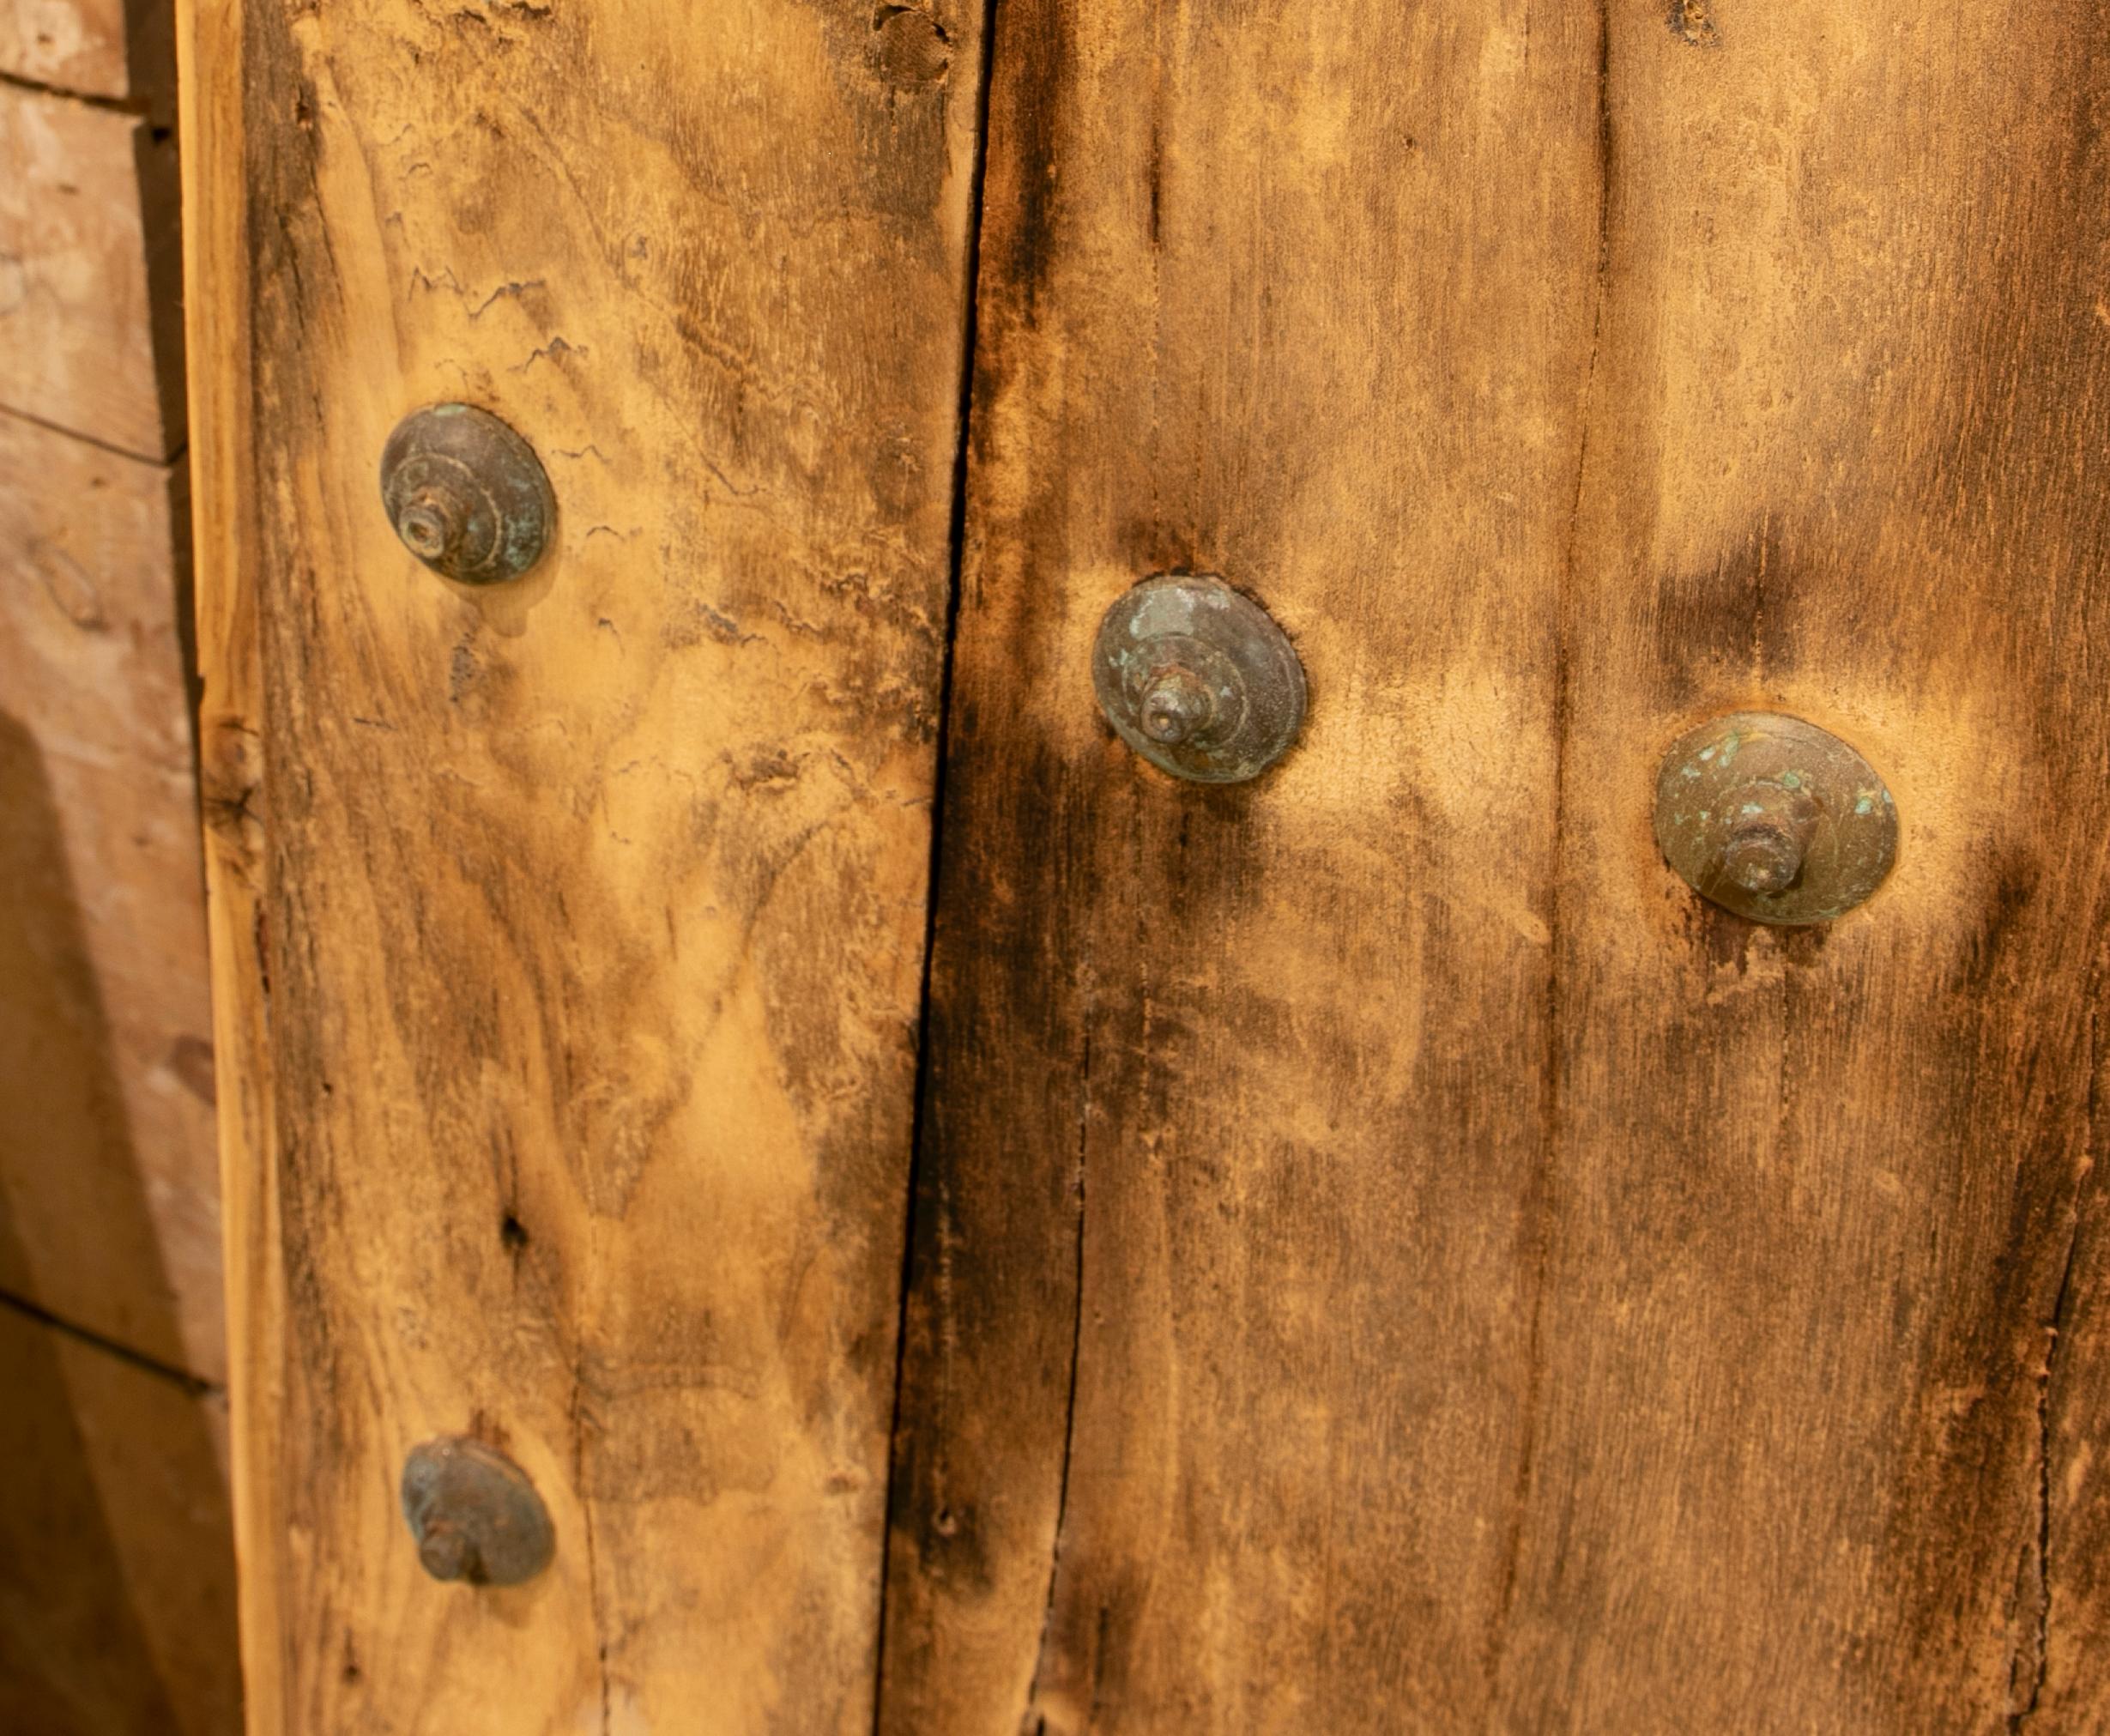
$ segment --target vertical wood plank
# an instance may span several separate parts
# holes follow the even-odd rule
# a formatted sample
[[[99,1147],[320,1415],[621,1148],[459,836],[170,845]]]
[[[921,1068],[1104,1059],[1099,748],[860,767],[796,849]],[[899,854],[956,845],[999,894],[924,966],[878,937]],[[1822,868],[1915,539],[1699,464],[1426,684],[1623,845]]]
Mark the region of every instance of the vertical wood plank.
[[[996,26],[970,505],[939,910],[927,1143],[920,1158],[881,1718],[896,1733],[1472,1728],[1490,1709],[1488,1634],[1508,1597],[1505,1501],[1525,1470],[1536,1179],[1545,1140],[1556,698],[1552,599],[1568,547],[1597,248],[1599,28],[1593,14],[1553,7],[1077,6],[1005,0]],[[1172,568],[1218,573],[1264,603],[1299,644],[1313,692],[1305,742],[1262,783],[1231,790],[1179,785],[1132,759],[1095,711],[1088,655],[1100,614],[1137,578]]]
[[[2104,176],[2095,8],[1946,5],[1912,17],[1818,6],[1611,0],[1588,20],[1489,5],[1463,19],[1302,18],[1275,8],[1073,14],[1007,5],[999,26],[970,521],[893,1539],[884,1722],[899,1731],[1545,1727],[1921,1732],[2102,1721],[2099,1332],[2108,1280],[2094,1167],[2110,746],[2101,713]],[[1691,723],[1751,705],[1794,710],[1855,740],[1890,778],[1906,821],[1894,884],[1835,930],[1784,935],[1709,910],[1663,866],[1649,825],[1658,756]],[[1163,566],[1223,572],[1269,602],[1303,646],[1315,705],[1304,749],[1250,792],[1181,791],[1135,768],[1090,720],[1085,652],[1099,609],[1134,575]]]
[[[2110,415],[2101,270],[2106,245],[2101,12],[2092,3],[1945,4],[1886,12],[1729,0],[1673,11],[1636,0],[1609,8],[1606,275],[1575,562],[1562,607],[1568,668],[1558,946],[1558,1128],[1544,1183],[1543,1380],[1499,1709],[1514,1727],[1915,1732],[2022,1727],[2067,1610],[2044,1571],[2048,1499],[2070,1500],[2090,1448],[2070,1433],[2045,1461],[2049,1406],[2100,1364],[2090,1340],[2052,1354],[2087,1170],[2110,806],[2101,461]],[[1660,862],[1648,826],[1657,758],[1688,724],[1745,705],[1797,712],[1853,741],[1890,782],[1903,822],[1899,868],[1874,901],[1829,929],[1790,934],[1746,925],[1700,904]],[[2107,1707],[2101,1669],[2054,1648],[2059,1728],[2099,1728]],[[2100,1545],[2061,1533],[2064,1572]]]
[[[749,1],[704,12],[639,0],[593,9],[209,6],[184,19],[206,166],[191,179],[198,372],[232,364],[242,385],[203,389],[200,583],[215,800],[215,955],[240,1121],[227,1140],[248,1662],[257,1729],[847,1731],[869,1725],[955,452],[979,42],[977,10]],[[461,397],[505,415],[539,450],[560,504],[553,555],[513,590],[450,590],[401,550],[378,503],[373,467],[391,425],[419,403]],[[530,1586],[478,1593],[424,1580],[394,1504],[396,1473],[414,1441],[458,1430],[482,1435],[528,1471],[556,1519],[556,1563]]]
[[[286,1288],[270,1040],[270,959],[265,912],[263,682],[258,615],[262,573],[251,422],[254,366],[250,301],[243,0],[176,0],[175,25],[181,154],[184,329],[189,354],[201,360],[186,372],[198,696],[196,732],[213,1008],[227,1346],[230,1504],[238,1577],[239,1640],[248,1736],[285,1736],[288,1725],[281,1552],[287,1512],[276,1445],[287,1422],[284,1399]]]

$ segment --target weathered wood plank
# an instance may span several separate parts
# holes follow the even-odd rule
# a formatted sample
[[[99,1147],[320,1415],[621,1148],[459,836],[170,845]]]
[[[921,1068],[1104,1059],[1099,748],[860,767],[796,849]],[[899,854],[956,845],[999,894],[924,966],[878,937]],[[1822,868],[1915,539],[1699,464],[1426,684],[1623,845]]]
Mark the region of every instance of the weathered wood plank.
[[[0,85],[0,406],[139,456],[166,460],[183,442],[183,382],[176,150],[172,136],[132,115],[22,88]]]
[[[891,1571],[884,1724],[900,1732],[1538,1728],[1881,1732],[2099,1727],[2106,1721],[2098,1334],[2110,1279],[2092,1170],[2110,747],[2103,710],[2104,184],[2099,9],[2081,0],[1847,16],[1833,6],[1613,0],[1593,17],[1498,4],[1410,15],[1005,5],[999,21],[970,519]],[[1690,723],[1750,705],[1793,709],[1855,740],[1892,780],[1906,826],[1895,883],[1835,931],[1783,936],[1707,910],[1660,862],[1649,826],[1658,757]],[[1097,612],[1136,573],[1175,565],[1224,572],[1268,602],[1303,644],[1315,699],[1306,747],[1248,793],[1181,790],[1140,770],[1091,723],[1085,652]]]
[[[2047,1497],[2080,1521],[2095,1444],[2069,1431],[2045,1465],[2046,1370],[2088,1168],[2110,808],[2110,722],[2102,704],[2110,505],[2097,476],[2110,415],[2101,277],[2109,164],[2092,116],[2109,100],[2099,6],[2080,0],[1853,14],[1813,1],[1717,0],[1668,28],[1652,6],[1611,8],[1605,280],[1575,558],[1563,600],[1567,693],[1559,907],[1559,1132],[1542,1181],[1541,1385],[1500,1704],[1513,1727],[1896,1732],[2003,1729],[2031,1709],[2049,1620],[2060,1729],[2098,1728],[2110,1715],[2110,1676],[2059,1643],[2067,1620],[2101,1629],[2101,1529],[2060,1532],[2048,1609],[2040,1557]],[[1647,797],[1661,751],[1688,724],[1747,705],[1798,712],[1854,741],[1891,783],[1903,822],[1900,867],[1875,901],[1828,931],[1787,935],[1744,925],[1699,905],[1655,857]],[[2051,1400],[2084,1391],[2101,1364],[2098,1331],[2060,1350]]]
[[[284,1267],[269,1036],[269,955],[263,901],[266,880],[257,512],[253,487],[253,361],[248,293],[248,202],[232,194],[245,184],[244,0],[175,0],[183,180],[184,323],[188,348],[209,361],[186,373],[196,572],[196,731],[213,1007],[228,1374],[230,1499],[238,1578],[239,1648],[250,1736],[277,1736],[285,1730],[284,1610],[276,1554],[283,1547],[285,1509],[275,1443],[284,1424]]]
[[[970,493],[939,910],[928,1139],[919,1170],[882,1708],[896,1733],[1474,1728],[1490,1704],[1485,1637],[1508,1594],[1503,1508],[1526,1469],[1534,1191],[1545,1140],[1550,961],[1545,912],[1555,842],[1555,590],[1568,547],[1596,263],[1598,30],[1593,15],[1526,6],[1159,9],[1009,0],[998,10]],[[1261,783],[1224,791],[1176,784],[1132,759],[1094,711],[1088,651],[1101,612],[1138,578],[1170,568],[1219,573],[1262,601],[1299,644],[1313,690],[1305,742]]]
[[[0,1728],[35,1736],[238,1736],[242,1690],[236,1665],[234,1567],[226,1508],[226,1408],[219,1397],[136,1365],[0,1304]]]
[[[211,1044],[192,741],[181,614],[189,599],[177,552],[186,537],[181,475],[0,413],[0,874],[9,891],[0,914],[0,1205],[15,1233],[0,1249],[0,1288],[144,1354],[216,1381],[224,1376]]]
[[[232,7],[195,6],[184,21],[213,160],[191,188],[199,367],[246,370],[245,402],[209,388],[199,444],[209,791],[217,802],[215,954],[243,1120],[227,1146],[249,1654],[257,1730],[855,1729],[869,1724],[960,364],[979,9],[869,9],[766,0],[705,10],[639,0],[580,9],[248,6],[237,82],[210,64],[236,27]],[[378,505],[373,469],[390,426],[418,403],[467,396],[506,416],[542,454],[559,499],[559,545],[546,566],[509,593],[451,591],[403,553]],[[395,1476],[414,1441],[469,1428],[502,1445],[534,1478],[557,1521],[556,1564],[531,1587],[482,1594],[424,1581],[394,1505]],[[199,312],[205,287],[241,312]]]

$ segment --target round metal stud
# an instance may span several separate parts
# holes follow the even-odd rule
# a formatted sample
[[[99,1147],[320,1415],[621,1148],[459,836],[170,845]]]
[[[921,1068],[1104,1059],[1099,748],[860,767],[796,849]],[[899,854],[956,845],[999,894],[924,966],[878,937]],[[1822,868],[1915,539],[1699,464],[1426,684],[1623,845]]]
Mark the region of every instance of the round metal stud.
[[[401,1504],[425,1570],[436,1580],[500,1586],[520,1584],[541,1573],[554,1554],[554,1535],[546,1509],[525,1475],[505,1456],[469,1437],[447,1436],[414,1448],[406,1462],[401,1483]]]
[[[470,585],[496,584],[520,578],[539,562],[547,545],[555,517],[555,502],[546,473],[530,445],[501,419],[473,406],[447,402],[414,411],[396,426],[385,445],[379,475],[384,503],[401,540],[420,560],[448,578]]]
[[[1148,578],[1129,590],[1109,608],[1099,628],[1093,656],[1093,683],[1101,708],[1124,742],[1152,765],[1179,778],[1209,783],[1238,783],[1255,777],[1282,756],[1297,739],[1306,710],[1306,685],[1300,661],[1289,639],[1263,608],[1214,577],[1171,575]]]
[[[1666,862],[1705,898],[1743,916],[1774,926],[1805,926],[1830,922],[1865,900],[1882,883],[1895,863],[1899,829],[1895,803],[1881,777],[1853,747],[1822,729],[1783,713],[1746,712],[1721,717],[1690,732],[1670,749],[1658,779],[1655,833]]]

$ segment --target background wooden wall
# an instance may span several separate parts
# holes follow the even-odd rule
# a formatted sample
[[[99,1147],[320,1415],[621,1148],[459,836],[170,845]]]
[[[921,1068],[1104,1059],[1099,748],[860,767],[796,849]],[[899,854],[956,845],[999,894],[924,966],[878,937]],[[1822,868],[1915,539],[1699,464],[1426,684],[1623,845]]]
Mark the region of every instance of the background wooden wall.
[[[211,1042],[189,667],[188,491],[184,450],[170,7],[39,0],[0,8],[0,1727],[53,1736],[227,1733],[239,1727]]]

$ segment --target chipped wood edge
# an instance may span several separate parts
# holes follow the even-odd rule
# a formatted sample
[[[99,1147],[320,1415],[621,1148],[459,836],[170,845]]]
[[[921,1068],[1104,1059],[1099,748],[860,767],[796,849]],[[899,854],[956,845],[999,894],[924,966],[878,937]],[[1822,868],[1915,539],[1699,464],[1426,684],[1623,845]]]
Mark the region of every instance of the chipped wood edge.
[[[252,555],[256,540],[245,483],[252,475],[247,416],[251,372],[244,190],[243,26],[240,0],[176,0],[188,408],[192,470],[196,649],[202,696],[197,723],[215,1057],[229,1378],[230,1456],[246,1727],[251,1736],[279,1736],[285,1730],[275,1479],[283,1295],[269,1025],[260,660]]]

